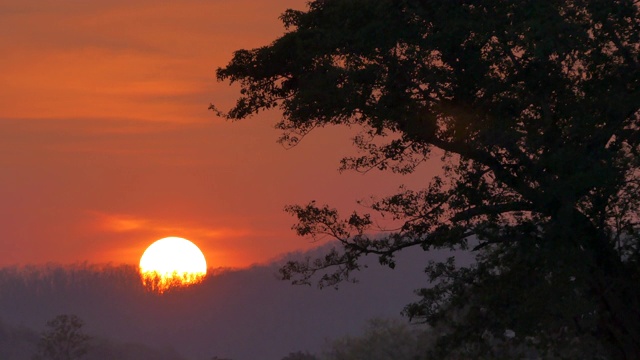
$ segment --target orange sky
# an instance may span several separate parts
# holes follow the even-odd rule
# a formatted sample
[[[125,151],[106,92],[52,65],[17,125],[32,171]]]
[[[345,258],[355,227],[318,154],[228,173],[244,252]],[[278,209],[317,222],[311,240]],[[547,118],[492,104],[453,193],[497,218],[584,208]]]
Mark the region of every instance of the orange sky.
[[[0,0],[0,175],[0,266],[18,264],[93,262],[137,263],[145,247],[158,238],[177,235],[194,241],[204,252],[210,266],[240,267],[273,259],[283,253],[318,245],[297,237],[289,228],[295,220],[282,211],[283,205],[318,200],[348,211],[359,207],[354,202],[374,193],[389,193],[402,183],[424,181],[424,173],[409,179],[375,172],[366,175],[336,172],[341,156],[354,153],[348,138],[353,134],[343,128],[324,129],[314,133],[295,149],[285,150],[275,142],[279,134],[273,128],[278,112],[265,113],[244,122],[228,123],[207,110],[209,102],[228,109],[239,89],[215,81],[215,68],[226,65],[234,50],[266,45],[284,31],[277,17],[287,8],[304,8],[307,0],[186,0],[182,1],[68,0]]]

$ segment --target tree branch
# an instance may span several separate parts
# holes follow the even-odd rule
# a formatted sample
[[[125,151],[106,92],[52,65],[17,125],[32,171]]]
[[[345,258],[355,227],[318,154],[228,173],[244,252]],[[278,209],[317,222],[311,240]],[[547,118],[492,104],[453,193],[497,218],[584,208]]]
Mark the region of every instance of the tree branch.
[[[527,202],[514,202],[510,203],[506,203],[493,205],[481,206],[477,206],[463,211],[458,213],[451,218],[451,221],[456,222],[461,221],[468,220],[474,217],[484,215],[496,215],[501,214],[506,212],[525,211],[535,211],[534,207],[531,203]]]

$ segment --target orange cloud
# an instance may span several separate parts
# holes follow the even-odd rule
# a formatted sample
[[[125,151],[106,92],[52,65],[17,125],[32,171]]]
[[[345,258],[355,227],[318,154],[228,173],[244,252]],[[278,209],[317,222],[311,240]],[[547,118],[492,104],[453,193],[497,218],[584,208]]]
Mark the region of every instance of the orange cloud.
[[[167,225],[167,220],[141,218],[136,216],[124,214],[109,214],[92,211],[91,213],[95,219],[97,225],[96,229],[100,231],[117,232],[133,232],[156,233],[171,235],[210,239],[230,239],[249,236],[250,235],[256,235],[255,231],[243,228],[242,229],[227,227],[205,227],[192,223],[182,223],[179,225]]]
[[[139,230],[147,228],[149,221],[144,219],[140,219],[129,215],[111,214],[94,213],[94,215],[98,217],[98,222],[100,229],[105,231],[120,232],[126,232]]]

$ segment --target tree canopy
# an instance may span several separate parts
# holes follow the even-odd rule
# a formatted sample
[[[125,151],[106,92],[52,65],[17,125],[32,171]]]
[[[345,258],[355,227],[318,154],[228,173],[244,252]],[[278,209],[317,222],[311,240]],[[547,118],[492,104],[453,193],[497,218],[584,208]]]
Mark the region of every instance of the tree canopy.
[[[364,332],[361,336],[356,337],[348,336],[331,341],[323,353],[322,360],[385,360],[389,359],[400,360],[414,360],[419,357],[428,344],[428,341],[419,342],[419,338],[427,338],[428,334],[422,329],[410,328],[406,323],[395,320],[375,318],[368,322]]]
[[[64,314],[56,317],[46,323],[47,329],[42,335],[38,345],[38,352],[33,358],[36,360],[74,360],[82,358],[88,352],[90,337],[83,333],[81,329],[85,323],[81,319],[74,315],[68,315]]]
[[[241,94],[234,107],[223,115],[231,119],[243,119],[266,109],[279,108],[284,115],[276,127],[282,131],[281,141],[292,146],[313,129],[329,125],[361,126],[362,131],[354,140],[362,155],[343,159],[341,169],[362,170],[374,168],[408,174],[433,154],[443,154],[444,176],[425,180],[424,189],[404,190],[371,203],[371,210],[403,221],[400,228],[377,234],[370,214],[352,214],[342,218],[334,208],[314,203],[286,207],[299,221],[293,228],[302,236],[331,235],[342,244],[322,258],[290,263],[281,270],[284,278],[308,284],[319,271],[321,285],[333,285],[350,277],[364,254],[377,254],[381,263],[394,267],[394,254],[407,247],[419,246],[426,250],[444,248],[475,253],[476,263],[467,267],[456,266],[455,260],[427,264],[426,271],[432,285],[416,291],[421,298],[404,309],[410,317],[441,327],[440,355],[494,356],[495,343],[512,344],[514,349],[535,350],[544,357],[640,359],[639,147],[640,143],[640,4],[632,0],[527,0],[519,1],[497,0],[319,0],[310,2],[306,11],[288,10],[280,17],[288,31],[265,47],[237,51],[229,64],[216,72],[219,80],[240,83]]]

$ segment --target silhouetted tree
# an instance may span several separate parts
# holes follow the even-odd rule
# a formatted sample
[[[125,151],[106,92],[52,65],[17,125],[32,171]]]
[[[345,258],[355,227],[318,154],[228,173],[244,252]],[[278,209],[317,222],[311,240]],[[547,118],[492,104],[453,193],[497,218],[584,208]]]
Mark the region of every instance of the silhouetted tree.
[[[374,237],[372,216],[355,213],[343,219],[335,209],[314,203],[286,208],[300,219],[295,231],[304,236],[333,236],[342,244],[320,259],[290,263],[282,269],[283,278],[309,284],[312,275],[332,267],[336,272],[322,273],[320,285],[333,285],[350,277],[364,254],[378,254],[381,263],[394,267],[394,254],[407,247],[472,251],[477,256],[474,266],[458,268],[453,260],[429,264],[426,271],[434,286],[417,291],[422,299],[405,309],[411,317],[448,326],[440,342],[443,355],[455,349],[469,349],[468,357],[489,356],[496,339],[539,348],[544,357],[594,357],[601,354],[618,359],[640,359],[640,245],[639,241],[640,182],[639,154],[640,148],[640,4],[631,0],[557,0],[553,1],[465,0],[328,0],[311,2],[307,11],[287,10],[281,17],[288,31],[268,46],[236,52],[230,63],[217,71],[218,79],[240,83],[241,98],[225,116],[240,120],[265,109],[280,108],[284,117],[276,126],[284,132],[280,141],[292,146],[313,129],[333,124],[358,125],[364,130],[353,140],[364,155],[342,160],[342,168],[363,171],[374,168],[408,174],[433,153],[443,156],[444,176],[431,179],[422,190],[406,190],[372,202],[371,209],[404,222],[398,229]]]
[[[421,346],[419,339],[419,334],[418,329],[412,329],[407,324],[397,320],[381,319],[374,319],[368,322],[363,335],[355,337],[348,336],[343,338],[336,339],[330,343],[323,357],[324,360],[386,360],[390,359],[399,360],[412,360],[420,358],[426,351],[426,348]]]
[[[47,322],[47,330],[44,331],[38,344],[38,352],[34,357],[35,360],[74,360],[82,358],[88,352],[90,337],[84,334],[81,329],[84,324],[81,319],[74,315],[60,315]]]

